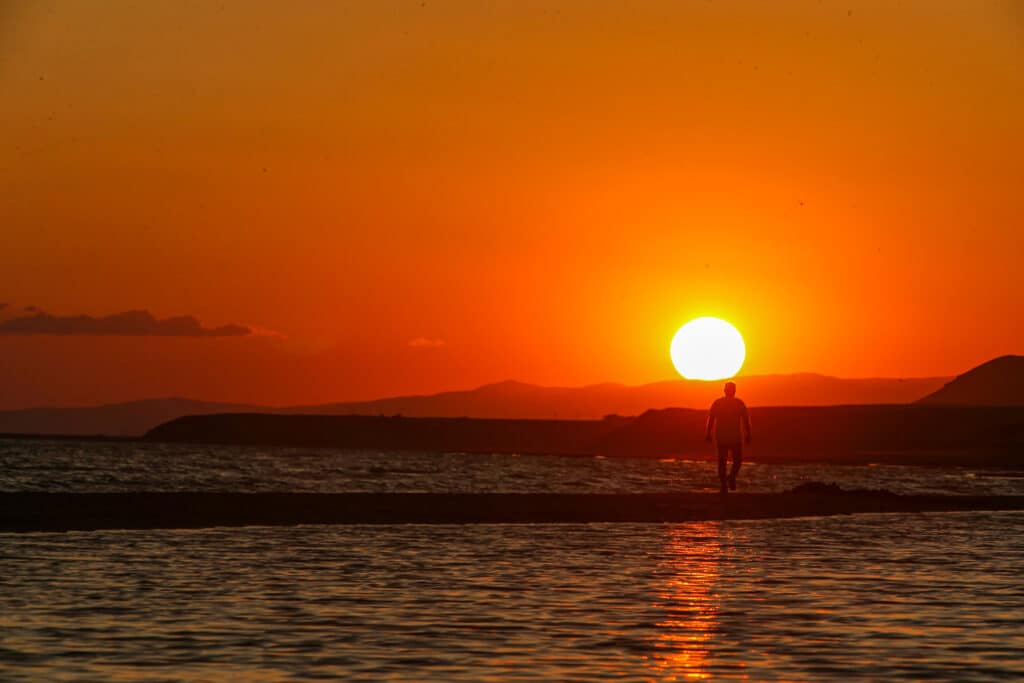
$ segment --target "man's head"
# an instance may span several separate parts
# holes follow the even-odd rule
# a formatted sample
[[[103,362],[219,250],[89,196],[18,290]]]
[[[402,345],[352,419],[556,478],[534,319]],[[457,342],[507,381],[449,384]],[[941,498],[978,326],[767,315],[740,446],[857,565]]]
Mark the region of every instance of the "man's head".
[[[725,384],[724,391],[725,395],[729,397],[733,397],[736,392],[736,386],[734,382],[728,382]]]

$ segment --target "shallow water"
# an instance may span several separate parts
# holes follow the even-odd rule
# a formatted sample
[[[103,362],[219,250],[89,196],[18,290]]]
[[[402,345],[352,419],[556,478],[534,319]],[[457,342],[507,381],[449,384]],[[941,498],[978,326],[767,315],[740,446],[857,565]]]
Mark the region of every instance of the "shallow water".
[[[1024,678],[1024,513],[946,513],[657,525],[322,526],[171,531],[112,531],[58,534],[0,534],[0,677],[4,680],[290,680],[311,678],[442,680],[622,678],[656,680],[698,678],[768,680],[1011,680]]]
[[[122,492],[127,491],[451,492],[534,492],[627,493],[717,490],[718,484],[713,464],[705,461],[578,457],[545,455],[521,456],[490,454],[384,452],[99,442],[0,440],[0,491]],[[1024,478],[1021,473],[986,469],[814,464],[758,464],[754,447],[741,474],[741,489],[753,492],[783,491],[805,481],[837,482],[845,488],[884,488],[901,493],[997,494],[1024,495]]]

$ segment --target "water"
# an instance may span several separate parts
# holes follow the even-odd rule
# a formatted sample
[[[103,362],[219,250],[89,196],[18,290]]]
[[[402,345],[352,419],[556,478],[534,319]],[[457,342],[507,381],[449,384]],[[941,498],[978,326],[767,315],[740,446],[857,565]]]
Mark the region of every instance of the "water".
[[[4,680],[182,680],[205,681],[335,678],[341,680],[636,679],[873,680],[1007,680],[1024,678],[1024,583],[1024,513],[956,513],[655,525],[340,526],[0,535],[0,671]]]
[[[677,459],[565,457],[546,455],[523,456],[453,453],[370,452],[329,450],[180,445],[110,442],[0,440],[0,491],[111,492],[131,491],[332,492],[528,492],[624,493],[718,490],[717,476],[711,463]],[[835,481],[847,488],[884,488],[900,493],[927,493],[1024,495],[1024,478],[1021,473],[986,469],[891,466],[847,466],[827,464],[757,464],[755,449],[741,473],[742,490],[757,492],[785,491],[805,481]]]
[[[0,680],[6,681],[449,680],[737,679],[760,680],[1024,680],[1024,512],[886,515],[680,524],[400,525],[0,534]],[[0,491],[504,491],[629,492],[712,489],[717,483],[710,463],[561,457],[355,452],[9,440],[0,442]],[[991,470],[760,464],[743,469],[742,489],[775,492],[812,479],[903,492],[1022,494],[1024,478]]]

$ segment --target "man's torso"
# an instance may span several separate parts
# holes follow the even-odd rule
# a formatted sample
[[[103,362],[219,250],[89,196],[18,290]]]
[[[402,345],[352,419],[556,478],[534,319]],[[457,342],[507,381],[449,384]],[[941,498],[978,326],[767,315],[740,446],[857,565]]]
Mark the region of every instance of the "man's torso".
[[[742,440],[742,422],[747,410],[743,401],[734,397],[723,397],[716,400],[711,407],[711,414],[715,419],[715,437],[717,442],[721,444],[739,444]]]

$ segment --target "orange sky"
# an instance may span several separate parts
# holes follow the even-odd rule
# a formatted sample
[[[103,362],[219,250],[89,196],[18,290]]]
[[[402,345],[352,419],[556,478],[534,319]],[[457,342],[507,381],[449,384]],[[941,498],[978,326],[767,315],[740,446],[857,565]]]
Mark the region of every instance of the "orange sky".
[[[748,342],[747,374],[812,371],[843,376],[953,375],[996,355],[1023,351],[1024,95],[1024,10],[1015,2],[527,2],[172,2],[68,2],[7,2],[0,6],[0,139],[1,321],[34,306],[53,315],[103,315],[144,308],[159,318],[191,314],[208,326],[238,323],[277,333],[225,338],[104,337],[0,334],[0,407],[95,402],[171,394],[277,404],[348,399],[465,387],[507,378],[547,384],[640,383],[674,376],[667,348],[674,329],[696,315],[717,315],[736,323]]]

